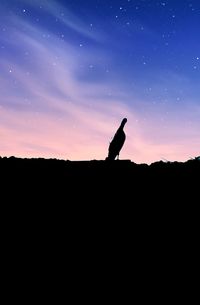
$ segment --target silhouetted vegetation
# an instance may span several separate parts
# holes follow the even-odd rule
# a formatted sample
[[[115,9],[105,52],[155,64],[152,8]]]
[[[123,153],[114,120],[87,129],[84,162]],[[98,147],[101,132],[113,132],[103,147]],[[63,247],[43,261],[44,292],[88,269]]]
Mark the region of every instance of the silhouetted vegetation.
[[[129,160],[111,161],[69,161],[50,159],[23,159],[12,157],[8,158],[0,158],[1,188],[1,208],[5,209],[2,214],[4,218],[6,214],[5,226],[12,228],[10,235],[12,236],[17,228],[17,242],[20,236],[25,236],[24,245],[37,231],[37,243],[44,246],[47,238],[51,244],[54,240],[54,253],[57,248],[57,243],[65,248],[70,237],[72,243],[70,249],[78,245],[80,239],[84,249],[88,235],[90,237],[88,242],[93,249],[94,241],[98,242],[98,238],[103,238],[105,244],[104,247],[111,246],[114,238],[117,245],[120,239],[122,251],[125,245],[138,253],[138,260],[146,261],[146,258],[151,257],[151,248],[156,249],[155,260],[161,251],[166,252],[166,243],[173,253],[181,241],[194,239],[197,224],[199,196],[200,157],[183,162],[155,162],[150,165],[144,164],[137,164]],[[77,255],[82,251],[77,249]]]
[[[158,191],[159,187],[167,192],[169,186],[173,187],[179,185],[194,183],[194,185],[199,180],[200,168],[200,156],[185,162],[167,162],[159,161],[149,165],[145,164],[137,164],[128,160],[105,161],[101,160],[83,161],[75,161],[37,158],[33,159],[24,159],[12,157],[8,158],[0,158],[0,169],[3,182],[9,185],[13,184],[21,183],[21,186],[30,184],[34,187],[45,184],[55,187],[55,185],[65,186],[66,189],[69,186],[80,186],[85,185],[102,188],[112,188],[112,184],[117,191],[117,185],[119,187],[118,192],[123,186],[126,190],[129,187],[136,192],[138,187],[148,189],[151,184],[151,191],[154,187]]]

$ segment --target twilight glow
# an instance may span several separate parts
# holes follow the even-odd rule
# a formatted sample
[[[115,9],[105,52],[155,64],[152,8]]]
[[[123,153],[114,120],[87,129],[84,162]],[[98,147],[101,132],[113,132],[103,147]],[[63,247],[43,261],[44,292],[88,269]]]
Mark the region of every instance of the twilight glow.
[[[174,0],[163,1],[153,0],[11,0],[2,0],[0,4],[0,156],[33,157],[55,158],[77,160],[105,159],[111,139],[124,117],[129,118],[124,130],[127,136],[120,155],[120,159],[130,159],[138,163],[148,163],[162,159],[182,161],[200,155],[200,1]]]

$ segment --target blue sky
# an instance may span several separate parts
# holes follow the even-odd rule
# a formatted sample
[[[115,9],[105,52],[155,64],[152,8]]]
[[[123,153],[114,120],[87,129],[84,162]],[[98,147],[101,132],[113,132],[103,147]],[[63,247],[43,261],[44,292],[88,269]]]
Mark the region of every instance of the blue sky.
[[[129,119],[125,129],[127,137],[120,158],[128,158],[136,162],[151,162],[159,159],[176,160],[183,160],[199,155],[200,145],[200,103],[199,99],[200,91],[199,81],[200,75],[200,1],[185,1],[123,0],[119,1],[103,0],[84,1],[76,0],[59,1],[53,0],[7,0],[1,1],[0,22],[0,138],[0,155],[30,157],[51,157],[75,160],[80,159],[105,159],[110,141],[124,116]]]

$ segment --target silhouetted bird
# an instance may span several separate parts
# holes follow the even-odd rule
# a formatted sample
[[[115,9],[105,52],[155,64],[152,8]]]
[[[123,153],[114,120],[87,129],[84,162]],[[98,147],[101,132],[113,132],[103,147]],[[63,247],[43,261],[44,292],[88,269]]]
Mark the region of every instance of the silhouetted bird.
[[[122,147],[125,141],[126,137],[126,136],[123,129],[127,121],[127,120],[125,117],[122,121],[120,126],[114,136],[109,146],[108,153],[108,158],[107,156],[106,160],[115,160],[115,159],[118,155],[118,160],[119,158],[119,154]]]

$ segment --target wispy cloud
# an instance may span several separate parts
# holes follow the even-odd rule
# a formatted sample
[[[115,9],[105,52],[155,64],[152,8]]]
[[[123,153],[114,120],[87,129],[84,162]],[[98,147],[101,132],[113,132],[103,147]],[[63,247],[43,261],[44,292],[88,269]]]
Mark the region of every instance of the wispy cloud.
[[[77,33],[81,35],[91,39],[95,41],[100,41],[103,39],[103,35],[102,35],[99,30],[98,33],[95,29],[95,33],[89,23],[90,22],[86,23],[85,20],[84,15],[82,19],[76,15],[65,6],[58,2],[53,0],[49,1],[50,0],[36,0],[32,1],[26,0],[21,0],[21,3],[26,7],[31,7],[37,10],[47,14],[52,17],[58,22]]]

